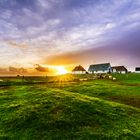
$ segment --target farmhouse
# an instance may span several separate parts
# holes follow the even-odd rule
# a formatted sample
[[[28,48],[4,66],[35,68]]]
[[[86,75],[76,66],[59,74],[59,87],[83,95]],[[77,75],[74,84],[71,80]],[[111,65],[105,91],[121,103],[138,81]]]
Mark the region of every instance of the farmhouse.
[[[90,74],[95,73],[95,74],[98,73],[111,73],[112,71],[110,63],[104,63],[100,64],[90,65],[88,70]]]
[[[140,67],[136,67],[135,70],[136,73],[140,73]]]
[[[72,74],[86,74],[86,70],[80,65],[78,66],[77,66],[72,70]]]
[[[128,72],[128,70],[123,66],[115,66],[113,67],[112,68],[112,72],[115,73],[120,73],[124,74]]]

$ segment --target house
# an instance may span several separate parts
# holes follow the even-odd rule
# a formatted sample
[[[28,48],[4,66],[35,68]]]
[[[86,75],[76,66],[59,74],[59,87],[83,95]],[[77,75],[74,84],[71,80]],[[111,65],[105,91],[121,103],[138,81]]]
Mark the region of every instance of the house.
[[[88,70],[90,74],[95,73],[95,74],[100,73],[111,73],[112,71],[110,63],[101,63],[103,64],[98,64],[90,65]]]
[[[140,73],[140,67],[136,67],[135,70],[136,73]]]
[[[115,66],[113,67],[112,68],[112,72],[115,73],[122,73],[123,74],[128,73],[128,70],[123,66]]]
[[[72,70],[72,74],[86,74],[86,70],[80,65],[78,66],[77,66]]]

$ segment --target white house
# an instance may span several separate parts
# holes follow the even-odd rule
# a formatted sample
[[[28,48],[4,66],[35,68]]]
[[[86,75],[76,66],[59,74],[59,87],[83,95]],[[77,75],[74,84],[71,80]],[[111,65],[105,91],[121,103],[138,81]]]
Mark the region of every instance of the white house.
[[[112,72],[115,73],[119,73],[124,74],[128,73],[128,70],[123,66],[115,66],[113,67],[112,68]]]
[[[140,73],[140,67],[136,67],[135,70],[136,73]]]
[[[95,73],[95,74],[102,73],[111,73],[112,71],[112,69],[110,63],[101,63],[103,64],[98,64],[90,65],[88,71],[90,74]]]
[[[72,74],[86,74],[86,70],[80,65],[78,66],[77,66],[72,70]]]

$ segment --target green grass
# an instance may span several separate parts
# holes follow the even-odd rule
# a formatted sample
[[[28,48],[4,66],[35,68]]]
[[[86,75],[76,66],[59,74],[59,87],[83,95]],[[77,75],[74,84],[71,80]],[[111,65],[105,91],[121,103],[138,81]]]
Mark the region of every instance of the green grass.
[[[114,75],[117,79],[117,81],[105,80],[94,80],[82,82],[65,82],[57,79],[63,79],[60,77],[50,78],[47,83],[46,80],[42,81],[43,78],[34,78],[35,83],[26,84],[19,81],[18,82],[13,79],[9,82],[14,84],[7,85],[5,81],[5,86],[0,85],[0,140],[68,140],[140,140],[140,108],[139,104],[140,100],[140,92],[139,79],[138,75],[133,75],[129,75],[129,79],[125,78],[126,75]],[[128,81],[132,78],[133,84]],[[53,80],[57,80],[60,82],[54,82]]]
[[[136,85],[140,85],[140,74],[136,73],[131,73],[127,74],[113,74],[113,76],[117,78],[117,80],[121,82],[121,84],[127,84]]]
[[[97,97],[111,101],[115,101],[126,104],[131,105],[135,107],[139,107],[140,109],[140,86],[135,85],[131,85],[121,84],[116,81],[100,80],[93,80],[95,81],[82,82],[78,84],[74,84],[69,86],[69,85],[61,87],[62,88],[65,90],[78,93],[85,95],[91,96],[93,97]]]

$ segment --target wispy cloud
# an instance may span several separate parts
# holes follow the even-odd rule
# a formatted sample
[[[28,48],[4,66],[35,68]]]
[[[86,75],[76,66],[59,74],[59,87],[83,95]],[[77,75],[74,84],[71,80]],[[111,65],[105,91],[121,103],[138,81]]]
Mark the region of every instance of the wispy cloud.
[[[49,68],[41,66],[42,65],[36,64],[34,66],[37,71],[42,72],[46,72],[44,73],[49,72]]]
[[[24,48],[24,49],[28,47],[29,46],[25,43],[19,42],[21,43],[17,42],[9,41],[7,42],[8,46],[20,48]]]
[[[1,39],[0,45],[1,51],[0,49],[1,57],[4,61],[1,62],[2,65],[6,63],[9,65],[9,63],[15,64],[16,63],[23,65],[31,65],[35,63],[39,63],[44,57],[46,59],[56,55],[67,54],[80,51],[84,51],[108,45],[115,46],[116,41],[122,40],[133,33],[134,37],[136,32],[139,32],[140,20],[140,4],[139,0],[123,0],[119,1],[111,0],[98,1],[88,0],[66,0],[60,0],[59,2],[55,0],[29,0],[23,0],[25,1],[17,0],[12,1],[4,0],[0,0],[0,41]],[[123,46],[125,50],[129,50],[127,46]],[[134,42],[133,46],[136,47],[136,42]],[[117,46],[113,48],[117,49]]]

